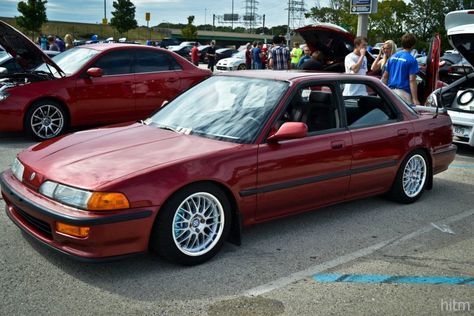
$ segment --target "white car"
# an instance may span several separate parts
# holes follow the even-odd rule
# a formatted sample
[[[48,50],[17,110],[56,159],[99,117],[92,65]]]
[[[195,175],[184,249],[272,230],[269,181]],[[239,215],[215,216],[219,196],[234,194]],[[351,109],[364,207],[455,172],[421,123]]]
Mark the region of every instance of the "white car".
[[[442,92],[442,97],[448,101],[448,112],[451,117],[453,124],[453,140],[460,143],[464,143],[474,147],[474,72],[469,75],[464,76],[453,83],[446,89],[446,92]],[[449,41],[451,45],[461,53],[470,64],[474,65],[474,15],[471,10],[449,12],[445,19],[445,24]]]
[[[464,76],[445,87],[435,90],[428,98],[426,104],[433,106],[439,104],[447,108],[453,124],[453,142],[466,144],[474,147],[474,72]],[[473,10],[462,10],[448,13],[445,18],[445,26],[447,31],[448,39],[452,47],[456,49],[470,64],[474,64],[474,14],[470,13]]]
[[[216,65],[216,70],[220,71],[244,70],[247,69],[245,59],[245,50],[243,50],[236,53],[231,57],[222,59],[218,61]]]

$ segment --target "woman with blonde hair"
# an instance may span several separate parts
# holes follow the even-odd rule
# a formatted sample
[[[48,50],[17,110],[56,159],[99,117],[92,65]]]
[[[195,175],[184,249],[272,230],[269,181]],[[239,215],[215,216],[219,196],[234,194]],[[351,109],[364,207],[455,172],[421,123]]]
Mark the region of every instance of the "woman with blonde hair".
[[[65,43],[65,49],[67,50],[74,47],[73,44],[73,38],[71,34],[66,34],[64,39]]]
[[[381,48],[377,57],[373,63],[371,67],[371,70],[375,72],[381,70],[382,75],[385,70],[386,65],[389,58],[396,52],[397,48],[396,43],[392,40],[388,40],[386,41],[385,41]]]

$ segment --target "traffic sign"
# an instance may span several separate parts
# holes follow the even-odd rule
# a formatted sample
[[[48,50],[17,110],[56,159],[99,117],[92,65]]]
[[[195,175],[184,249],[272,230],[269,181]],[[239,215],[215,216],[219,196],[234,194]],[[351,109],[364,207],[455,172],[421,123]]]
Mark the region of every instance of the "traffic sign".
[[[375,13],[376,11],[377,4],[377,0],[371,1],[373,0],[351,0],[350,7],[350,13],[353,14],[366,14]]]
[[[150,12],[146,12],[145,15],[145,19],[146,21],[150,21],[150,16],[151,16]]]

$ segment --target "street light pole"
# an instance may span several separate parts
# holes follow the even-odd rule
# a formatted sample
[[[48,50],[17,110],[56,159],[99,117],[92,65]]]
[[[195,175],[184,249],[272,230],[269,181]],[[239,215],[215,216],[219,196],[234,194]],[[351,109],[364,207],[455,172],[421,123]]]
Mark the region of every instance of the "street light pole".
[[[207,8],[205,8],[205,21],[204,25],[205,31],[207,29],[207,25],[206,27],[207,21]]]
[[[106,20],[106,0],[104,0],[104,20]]]
[[[234,0],[232,0],[231,20],[231,29],[233,30],[234,14]]]

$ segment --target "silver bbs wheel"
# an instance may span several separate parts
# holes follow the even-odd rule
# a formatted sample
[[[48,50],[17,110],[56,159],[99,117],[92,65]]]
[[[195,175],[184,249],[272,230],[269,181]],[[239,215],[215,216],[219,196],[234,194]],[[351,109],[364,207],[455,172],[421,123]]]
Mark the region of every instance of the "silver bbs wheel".
[[[225,223],[224,209],[220,201],[214,195],[204,192],[197,192],[187,197],[179,206],[176,211],[172,221],[172,235],[177,248],[183,253],[189,256],[200,256],[210,251],[218,243],[223,232]]]
[[[411,198],[416,196],[423,190],[427,175],[427,169],[426,162],[423,156],[416,154],[411,157],[407,162],[403,171],[403,175],[402,184],[404,192],[407,196]]]
[[[60,134],[64,127],[65,122],[65,118],[63,113],[56,105],[50,104],[43,104],[35,109],[31,115],[29,124],[33,133],[39,138],[44,139],[48,139],[56,136]]]

